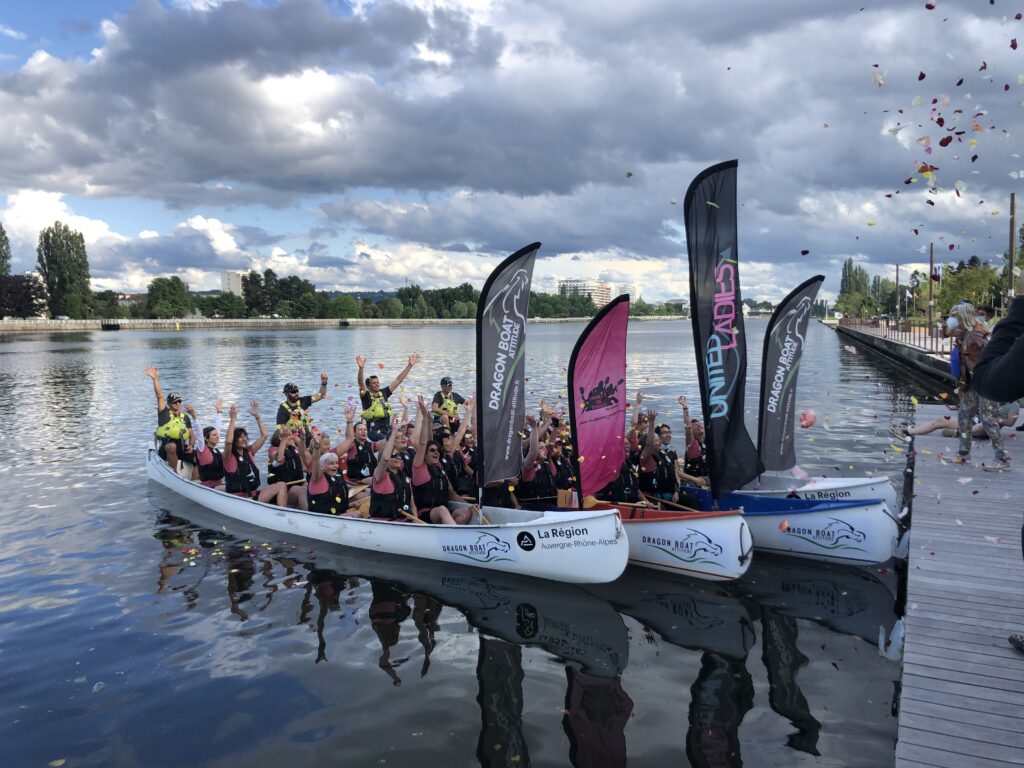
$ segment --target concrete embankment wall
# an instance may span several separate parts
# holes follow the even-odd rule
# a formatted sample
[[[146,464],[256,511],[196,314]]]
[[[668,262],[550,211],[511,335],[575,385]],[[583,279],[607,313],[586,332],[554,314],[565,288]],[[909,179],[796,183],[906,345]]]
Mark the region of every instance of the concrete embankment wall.
[[[370,318],[344,319],[189,319],[154,320],[150,319],[66,320],[32,319],[0,319],[0,333],[43,333],[97,331],[105,330],[170,331],[231,329],[256,330],[288,329],[293,330],[348,327],[467,325],[475,324],[475,319],[374,319]],[[533,318],[530,323],[572,323],[587,322],[592,318]],[[680,315],[631,318],[632,321],[662,320],[681,319]]]
[[[955,380],[950,371],[949,358],[930,353],[913,346],[840,325],[834,329],[843,336],[874,352],[889,358],[941,383],[951,386],[955,385]]]

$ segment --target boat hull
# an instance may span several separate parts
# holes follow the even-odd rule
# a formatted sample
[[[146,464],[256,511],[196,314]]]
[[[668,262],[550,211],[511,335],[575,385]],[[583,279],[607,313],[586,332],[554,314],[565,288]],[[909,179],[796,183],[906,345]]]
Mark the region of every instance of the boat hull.
[[[718,500],[723,507],[742,507],[753,537],[755,550],[839,563],[864,564],[885,562],[895,556],[898,534],[897,520],[883,501],[853,501],[817,502],[799,498],[762,496],[750,494],[730,493]],[[711,494],[703,489],[686,489],[707,509],[713,505]]]
[[[732,580],[741,577],[750,566],[753,539],[749,527],[741,512],[695,513],[623,507],[618,510],[629,541],[629,563],[634,566],[714,581]]]
[[[737,492],[742,495],[753,495],[769,497],[791,497],[795,495],[804,499],[821,502],[832,501],[867,501],[880,500],[886,503],[890,511],[898,511],[897,493],[888,477],[814,477],[801,480],[790,476],[771,473],[765,473],[747,487]]]
[[[771,514],[748,514],[746,518],[757,550],[829,562],[852,564],[871,564],[884,562],[894,557],[898,534],[897,521],[883,502],[868,502],[836,508],[825,505],[802,511],[793,510]]]
[[[486,507],[482,510],[490,524],[458,526],[420,525],[414,523],[332,516],[278,507],[238,497],[181,478],[150,449],[147,464],[148,477],[193,502],[225,516],[274,531],[367,550],[428,559],[572,583],[602,583],[614,580],[625,570],[629,549],[627,537],[615,510],[571,513],[535,513]]]

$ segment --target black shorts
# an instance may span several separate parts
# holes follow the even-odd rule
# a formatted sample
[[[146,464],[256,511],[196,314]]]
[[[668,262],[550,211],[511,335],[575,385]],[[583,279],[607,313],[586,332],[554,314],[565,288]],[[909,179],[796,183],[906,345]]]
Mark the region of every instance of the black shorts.
[[[177,448],[177,455],[179,460],[187,463],[196,464],[197,461],[194,453],[186,451],[184,441],[180,439],[163,438],[158,450],[158,454],[162,459],[166,460],[166,446],[170,443],[174,443]]]

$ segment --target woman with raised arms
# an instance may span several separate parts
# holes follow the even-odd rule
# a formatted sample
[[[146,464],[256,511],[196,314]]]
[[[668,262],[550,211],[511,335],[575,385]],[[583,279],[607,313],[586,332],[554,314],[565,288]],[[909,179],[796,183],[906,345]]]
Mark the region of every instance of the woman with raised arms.
[[[415,457],[412,464],[412,480],[413,496],[421,519],[428,522],[451,525],[468,523],[472,514],[468,507],[450,508],[449,501],[461,501],[441,463],[442,448],[435,439],[428,441],[430,433],[430,420],[425,400],[419,396],[418,401],[420,427],[418,433]]]
[[[267,503],[273,503],[283,507],[287,506],[288,496],[288,486],[281,481],[260,490],[260,474],[255,461],[255,455],[267,440],[269,435],[260,415],[258,401],[252,401],[248,412],[254,417],[260,432],[260,437],[250,445],[246,430],[242,427],[235,427],[239,408],[236,404],[231,404],[223,459],[225,474],[225,490],[229,493]]]

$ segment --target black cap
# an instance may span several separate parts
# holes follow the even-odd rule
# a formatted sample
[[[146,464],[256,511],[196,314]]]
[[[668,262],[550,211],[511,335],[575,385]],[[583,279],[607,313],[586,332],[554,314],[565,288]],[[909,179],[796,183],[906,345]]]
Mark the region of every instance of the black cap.
[[[444,376],[440,381],[440,386],[452,385],[453,383],[452,378],[448,376]]]
[[[283,393],[287,394],[291,392],[297,393],[300,390],[296,384],[290,382],[283,386]]]
[[[173,393],[169,393],[166,400],[168,404],[181,403],[182,399],[180,395],[176,393],[172,392]]]

